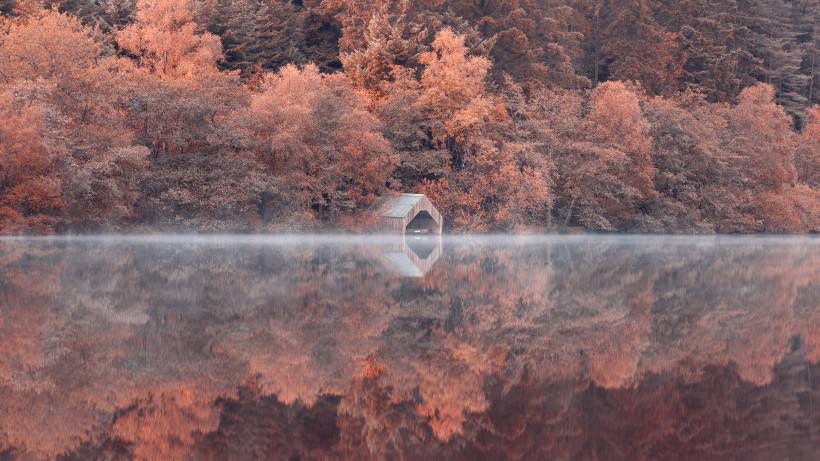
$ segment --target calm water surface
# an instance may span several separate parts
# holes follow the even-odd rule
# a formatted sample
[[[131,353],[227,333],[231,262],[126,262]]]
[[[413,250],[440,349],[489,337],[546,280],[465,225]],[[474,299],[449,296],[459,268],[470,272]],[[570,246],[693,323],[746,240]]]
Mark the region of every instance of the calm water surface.
[[[0,460],[86,459],[207,460],[298,459],[771,460],[817,460],[820,442],[820,238],[647,237],[576,237],[401,239],[370,237],[175,237],[0,240]]]

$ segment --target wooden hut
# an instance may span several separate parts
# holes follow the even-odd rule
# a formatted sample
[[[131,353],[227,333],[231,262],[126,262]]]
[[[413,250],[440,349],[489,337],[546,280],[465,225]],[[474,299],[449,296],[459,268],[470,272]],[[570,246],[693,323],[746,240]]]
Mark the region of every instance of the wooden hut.
[[[375,207],[377,215],[379,230],[385,233],[394,234],[441,234],[443,226],[442,216],[428,198],[423,194],[401,194],[384,197]]]

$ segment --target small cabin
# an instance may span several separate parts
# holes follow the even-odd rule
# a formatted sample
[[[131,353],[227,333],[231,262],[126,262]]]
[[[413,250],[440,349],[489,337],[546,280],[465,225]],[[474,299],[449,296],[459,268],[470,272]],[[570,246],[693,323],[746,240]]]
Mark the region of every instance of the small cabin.
[[[429,199],[423,194],[401,194],[384,197],[375,207],[377,215],[379,231],[390,234],[442,234],[443,222],[441,215]]]

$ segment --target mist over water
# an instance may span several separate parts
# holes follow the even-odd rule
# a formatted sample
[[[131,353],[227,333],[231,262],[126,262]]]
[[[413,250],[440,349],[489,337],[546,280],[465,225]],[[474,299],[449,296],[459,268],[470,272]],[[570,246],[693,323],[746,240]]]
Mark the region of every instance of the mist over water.
[[[0,459],[569,459],[813,459],[820,448],[820,386],[820,239],[812,237],[646,236],[377,236],[323,235],[175,235],[0,239]]]

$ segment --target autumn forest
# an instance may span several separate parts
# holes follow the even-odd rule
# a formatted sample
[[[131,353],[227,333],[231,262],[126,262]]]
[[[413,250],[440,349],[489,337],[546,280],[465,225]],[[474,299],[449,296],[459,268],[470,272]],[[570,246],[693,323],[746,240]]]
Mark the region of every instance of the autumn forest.
[[[445,229],[454,232],[564,231],[713,233],[817,232],[820,228],[820,0],[0,0],[0,234],[167,230],[215,232],[358,230],[366,226],[368,210],[383,195],[396,192],[426,193],[445,217]]]

